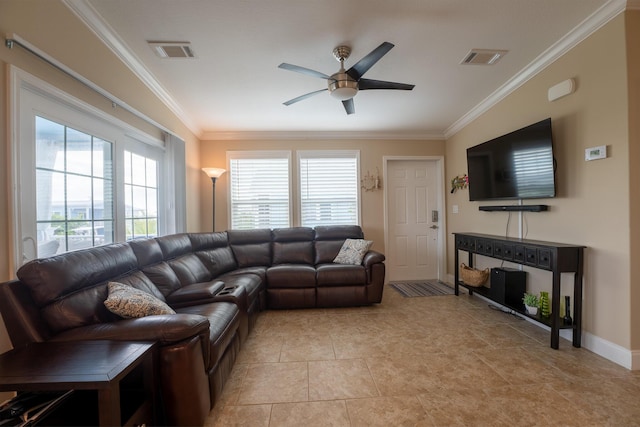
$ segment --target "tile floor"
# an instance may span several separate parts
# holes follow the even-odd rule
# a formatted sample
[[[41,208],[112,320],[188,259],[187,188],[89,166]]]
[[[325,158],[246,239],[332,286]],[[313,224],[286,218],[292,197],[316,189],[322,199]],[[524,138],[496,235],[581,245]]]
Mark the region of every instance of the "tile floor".
[[[631,372],[586,350],[573,348],[568,341],[561,339],[560,351],[549,349],[549,332],[524,320],[489,308],[487,301],[465,295],[404,298],[387,286],[382,303],[371,307],[263,312],[242,350],[220,401],[207,420],[206,426],[537,426],[640,426],[640,372]]]

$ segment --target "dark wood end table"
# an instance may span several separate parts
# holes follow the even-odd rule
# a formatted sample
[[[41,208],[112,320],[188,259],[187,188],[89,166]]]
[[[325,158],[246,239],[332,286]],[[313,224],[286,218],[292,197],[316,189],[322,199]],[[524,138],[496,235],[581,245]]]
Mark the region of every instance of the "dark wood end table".
[[[0,355],[0,391],[18,391],[97,390],[98,402],[98,421],[101,426],[154,424],[158,421],[156,412],[157,387],[154,369],[155,343],[118,341],[95,341],[53,342],[33,343]],[[138,396],[139,404],[131,412],[127,419],[123,419],[121,404],[121,381],[138,368],[142,370],[143,396]]]

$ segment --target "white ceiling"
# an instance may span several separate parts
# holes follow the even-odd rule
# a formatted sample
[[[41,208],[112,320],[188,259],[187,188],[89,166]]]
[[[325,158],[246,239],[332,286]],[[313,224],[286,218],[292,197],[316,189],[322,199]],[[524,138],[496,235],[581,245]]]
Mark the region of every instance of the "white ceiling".
[[[625,8],[624,0],[215,0],[65,0],[67,4],[156,92],[197,136],[209,138],[288,132],[299,135],[308,132],[415,138],[443,137],[453,133],[489,105],[502,97]],[[366,73],[365,78],[416,84],[414,91],[362,91],[354,98],[356,114],[347,116],[340,102],[326,92],[290,106],[281,103],[299,95],[326,87],[327,81],[277,68],[282,61],[331,74],[338,70],[339,64],[332,56],[333,47],[344,44],[352,46],[352,54],[344,66],[348,68],[384,41],[392,42],[396,46]],[[154,54],[146,41],[189,41],[198,58],[181,60],[161,59]],[[493,66],[460,65],[461,60],[474,49],[506,49],[509,53]]]

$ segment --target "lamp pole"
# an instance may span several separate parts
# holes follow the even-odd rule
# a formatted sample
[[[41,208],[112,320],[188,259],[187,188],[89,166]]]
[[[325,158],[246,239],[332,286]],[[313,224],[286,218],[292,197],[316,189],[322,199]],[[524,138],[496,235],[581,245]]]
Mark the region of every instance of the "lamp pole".
[[[215,232],[215,186],[217,178],[218,177],[213,176],[211,177],[212,185],[212,231]]]
[[[220,176],[226,172],[226,169],[216,168],[201,168],[211,179],[212,183],[212,231],[215,232],[215,187],[216,181]]]

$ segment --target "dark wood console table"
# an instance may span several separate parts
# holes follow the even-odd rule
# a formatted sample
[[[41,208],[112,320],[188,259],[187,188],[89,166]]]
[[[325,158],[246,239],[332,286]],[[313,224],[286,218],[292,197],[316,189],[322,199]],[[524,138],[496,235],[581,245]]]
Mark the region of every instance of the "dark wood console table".
[[[475,292],[489,298],[488,288],[477,288],[465,285],[459,278],[459,251],[467,251],[469,267],[473,267],[474,254],[481,255],[552,272],[553,276],[551,298],[551,316],[547,319],[539,315],[535,316],[528,315],[523,307],[511,307],[521,314],[541,323],[551,327],[551,348],[559,349],[559,330],[567,328],[573,329],[573,347],[581,347],[582,299],[583,265],[584,246],[580,246],[516,238],[509,238],[473,233],[453,233],[455,238],[455,294],[459,296],[459,286],[466,287],[471,295]],[[573,308],[573,325],[564,325],[559,315],[561,298],[561,273],[574,273]]]
[[[154,372],[154,343],[107,341],[79,341],[75,342],[49,342],[33,343],[0,355],[0,391],[19,391],[93,390],[97,391],[97,404],[98,412],[95,422],[102,426],[131,425],[152,425],[156,422],[155,403],[157,387]],[[141,369],[142,383],[128,394],[121,384],[136,369]],[[83,408],[74,408],[76,413]],[[69,413],[70,417],[77,416]]]

